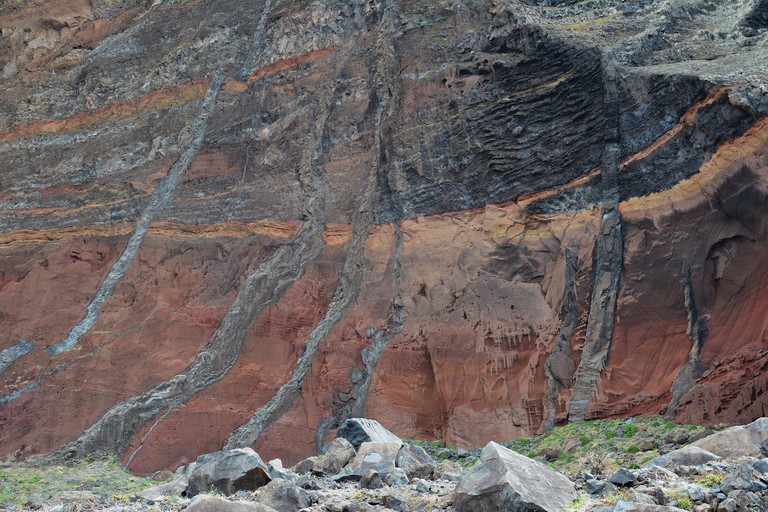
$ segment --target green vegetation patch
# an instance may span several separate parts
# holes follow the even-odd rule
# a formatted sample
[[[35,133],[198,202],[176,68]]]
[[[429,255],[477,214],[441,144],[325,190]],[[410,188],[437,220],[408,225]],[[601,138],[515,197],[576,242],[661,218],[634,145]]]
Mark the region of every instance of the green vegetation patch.
[[[128,496],[158,483],[151,480],[135,476],[124,470],[116,459],[90,462],[85,461],[74,462],[67,466],[44,464],[36,464],[32,462],[0,462],[0,507],[19,505],[23,506],[30,501],[47,501],[64,492],[77,491],[88,491],[97,496]]]

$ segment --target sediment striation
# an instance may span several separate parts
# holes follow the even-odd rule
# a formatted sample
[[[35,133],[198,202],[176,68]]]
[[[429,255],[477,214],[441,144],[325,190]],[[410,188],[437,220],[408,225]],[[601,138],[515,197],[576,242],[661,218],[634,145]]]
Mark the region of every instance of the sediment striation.
[[[383,0],[312,2],[209,0],[13,2],[0,5],[0,373],[0,455],[47,453],[60,460],[100,452],[116,455],[137,474],[177,467],[222,447],[253,446],[267,460],[277,455],[289,465],[317,451],[347,417],[370,416],[403,438],[436,438],[466,448],[529,435],[569,421],[657,412],[684,423],[746,422],[768,414],[768,272],[762,256],[768,249],[768,31],[761,1],[504,1],[414,2]]]

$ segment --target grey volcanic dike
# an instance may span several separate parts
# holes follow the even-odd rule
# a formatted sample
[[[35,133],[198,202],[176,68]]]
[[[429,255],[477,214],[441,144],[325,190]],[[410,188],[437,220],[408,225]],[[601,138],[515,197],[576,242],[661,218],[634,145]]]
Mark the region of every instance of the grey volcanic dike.
[[[586,420],[587,410],[607,359],[613,339],[616,303],[623,260],[623,240],[619,204],[618,162],[620,150],[618,76],[613,57],[609,55],[603,58],[603,82],[605,91],[604,108],[605,126],[602,162],[602,179],[603,191],[600,230],[597,237],[597,243],[593,287],[584,344],[569,407],[568,419],[575,422]]]
[[[303,213],[307,219],[292,242],[281,247],[253,273],[247,278],[237,297],[209,342],[184,372],[142,394],[126,399],[112,407],[95,423],[76,439],[50,455],[53,460],[66,460],[83,457],[85,453],[105,453],[121,456],[128,444],[151,419],[166,411],[153,428],[174,408],[185,403],[194,395],[225,377],[237,362],[245,336],[263,308],[278,299],[289,285],[295,281],[301,273],[305,264],[315,259],[325,246],[323,235],[325,225],[324,182],[315,167],[315,157],[330,111],[330,101],[336,81],[328,79],[326,91],[319,100],[319,111],[302,153],[300,178],[306,199]],[[346,58],[350,44],[346,46],[338,60]]]
[[[43,350],[47,354],[56,355],[74,348],[82,336],[88,332],[98,320],[101,307],[113,293],[117,285],[124,276],[135,257],[152,222],[162,211],[174,193],[180,181],[199,151],[206,133],[208,118],[213,110],[217,97],[225,78],[223,71],[217,70],[203,100],[198,115],[193,122],[191,128],[193,139],[190,145],[171,168],[168,174],[160,183],[151,196],[149,203],[143,211],[120,258],[115,262],[86,310],[86,316],[73,327],[64,340]]]
[[[389,64],[392,58],[391,43],[393,30],[392,23],[392,10],[387,4],[387,0],[382,0],[379,8],[381,16],[376,46],[377,64],[374,76],[377,102],[374,144],[378,154],[373,171],[369,173],[367,187],[361,197],[348,245],[343,268],[330,305],[324,317],[310,335],[305,349],[290,378],[265,405],[259,408],[246,423],[232,433],[224,448],[228,450],[253,445],[263,432],[290,410],[299,394],[317,353],[321,341],[344,315],[349,305],[357,300],[363,275],[365,248],[373,218],[373,198],[384,166],[381,156],[385,150],[381,128],[384,116],[389,114],[390,102]],[[386,341],[382,342],[383,334],[377,333],[371,341],[371,348],[363,358],[366,363],[366,383],[370,383],[373,368],[386,347]],[[324,430],[327,418],[320,422],[317,435]],[[368,385],[364,385],[363,393],[367,395]],[[337,59],[337,65],[345,59]],[[334,76],[340,71],[337,67]]]

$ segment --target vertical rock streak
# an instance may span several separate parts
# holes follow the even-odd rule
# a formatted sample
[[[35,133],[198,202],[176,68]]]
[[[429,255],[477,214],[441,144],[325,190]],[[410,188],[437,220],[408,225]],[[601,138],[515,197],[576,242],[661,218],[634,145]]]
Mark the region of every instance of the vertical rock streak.
[[[666,418],[672,420],[677,414],[676,409],[682,396],[688,391],[710,366],[701,363],[699,359],[708,334],[707,317],[700,315],[696,306],[689,262],[685,259],[682,270],[682,281],[684,296],[684,303],[687,313],[688,322],[686,332],[692,344],[689,359],[680,369],[676,375],[671,388],[671,399],[666,411]]]
[[[620,154],[619,99],[616,68],[612,56],[605,56],[603,61],[604,107],[605,126],[602,162],[602,191],[601,224],[597,240],[594,280],[585,336],[585,340],[569,407],[569,421],[583,421],[587,415],[587,409],[595,391],[610,350],[613,337],[616,304],[623,259],[623,241],[619,205],[618,165]]]
[[[295,368],[290,380],[281,387],[272,399],[263,406],[243,425],[232,434],[225,445],[225,450],[253,445],[265,430],[290,409],[298,396],[318,351],[320,342],[343,316],[348,307],[357,300],[362,282],[366,245],[373,220],[373,199],[383,166],[382,158],[384,147],[381,128],[384,118],[388,116],[391,103],[389,78],[392,55],[392,12],[387,0],[382,0],[380,4],[381,15],[376,45],[377,65],[374,76],[377,105],[375,117],[374,144],[378,157],[374,161],[373,170],[369,174],[366,189],[361,196],[347,248],[342,272],[326,315],[309,336],[304,351]],[[354,404],[343,408],[332,415],[319,421],[315,440],[320,447],[327,431],[343,417],[362,414],[373,371],[390,338],[379,332],[372,336],[370,347],[363,351],[362,358],[366,368],[363,383],[358,389]],[[337,61],[336,76],[347,57],[342,56]],[[330,105],[328,105],[322,125],[326,122]],[[325,97],[329,98],[334,86],[329,86],[329,92]]]
[[[545,398],[545,416],[544,427],[545,431],[551,430],[555,426],[557,415],[557,408],[556,401],[562,388],[570,386],[575,370],[575,366],[572,359],[572,340],[578,326],[579,318],[579,311],[575,289],[575,280],[578,267],[578,249],[574,244],[573,248],[566,248],[565,254],[566,258],[565,271],[566,276],[563,306],[565,313],[565,318],[556,336],[553,346],[552,353],[545,363],[545,372],[547,383]]]
[[[111,296],[133,261],[152,222],[158,217],[169,201],[185,173],[198,153],[206,133],[207,121],[214,108],[217,97],[225,78],[222,71],[218,70],[215,74],[200,107],[199,113],[191,125],[192,141],[190,145],[171,168],[168,174],[160,183],[151,196],[138,221],[121,256],[113,265],[87,309],[85,317],[77,323],[62,341],[45,349],[46,354],[55,355],[70,350],[76,346],[80,338],[88,332],[98,320],[101,308]]]

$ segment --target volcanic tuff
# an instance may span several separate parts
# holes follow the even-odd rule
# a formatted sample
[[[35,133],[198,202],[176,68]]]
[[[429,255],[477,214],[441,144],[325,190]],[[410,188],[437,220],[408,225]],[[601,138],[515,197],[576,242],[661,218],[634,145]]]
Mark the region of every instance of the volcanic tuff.
[[[348,416],[374,417],[402,438],[440,438],[460,448],[527,435],[566,421],[657,412],[687,423],[745,422],[768,414],[768,271],[763,256],[768,248],[768,6],[766,0],[443,0],[251,0],[2,0],[0,4],[0,321],[0,454],[52,453],[58,460],[101,452],[117,455],[138,475],[180,466],[209,451],[252,445],[266,460],[278,456],[290,465],[317,451]]]

